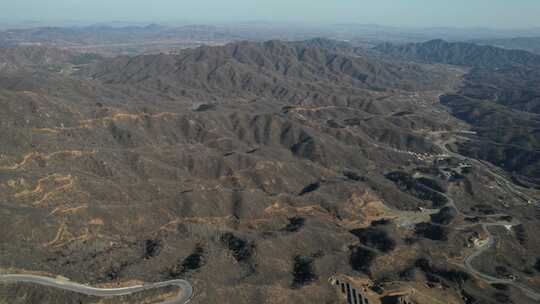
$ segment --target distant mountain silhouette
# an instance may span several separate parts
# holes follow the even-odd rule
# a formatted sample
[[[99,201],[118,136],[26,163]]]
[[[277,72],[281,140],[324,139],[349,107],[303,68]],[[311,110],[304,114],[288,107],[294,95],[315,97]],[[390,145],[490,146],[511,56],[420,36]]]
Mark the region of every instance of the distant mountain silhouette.
[[[490,45],[503,48],[510,49],[518,49],[540,54],[540,37],[518,37],[516,38],[511,38],[489,39],[482,39],[472,40],[471,42],[484,45]]]
[[[13,72],[25,69],[46,68],[54,65],[69,64],[85,64],[101,58],[101,56],[94,54],[82,54],[54,48],[42,46],[26,46],[28,47],[5,48],[0,48],[0,72]]]

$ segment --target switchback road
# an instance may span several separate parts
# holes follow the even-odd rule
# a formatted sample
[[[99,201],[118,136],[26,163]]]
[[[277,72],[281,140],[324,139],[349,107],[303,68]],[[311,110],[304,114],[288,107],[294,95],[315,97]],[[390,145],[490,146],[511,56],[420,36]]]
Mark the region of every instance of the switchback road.
[[[74,292],[90,296],[105,297],[111,297],[129,295],[140,292],[153,289],[170,286],[176,286],[180,288],[178,295],[173,299],[162,302],[159,304],[184,304],[189,302],[193,295],[193,289],[189,282],[182,280],[174,280],[122,288],[96,288],[80,284],[66,280],[56,279],[42,276],[18,274],[8,274],[4,275],[0,275],[0,283],[30,283]]]

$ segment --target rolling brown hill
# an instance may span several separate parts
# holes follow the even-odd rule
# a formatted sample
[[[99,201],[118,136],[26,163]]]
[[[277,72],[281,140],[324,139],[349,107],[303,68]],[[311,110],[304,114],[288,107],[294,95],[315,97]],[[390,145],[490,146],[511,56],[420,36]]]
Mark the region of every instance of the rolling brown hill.
[[[91,76],[104,82],[112,84],[134,84],[150,88],[158,88],[163,91],[171,90],[188,89],[198,90],[220,95],[238,95],[267,96],[294,99],[311,92],[316,92],[328,96],[335,95],[335,89],[349,91],[355,94],[363,89],[382,90],[389,88],[408,90],[437,88],[445,83],[447,75],[423,68],[419,65],[376,60],[365,56],[347,56],[326,47],[311,47],[310,43],[293,43],[289,44],[277,41],[270,41],[263,43],[246,42],[229,44],[222,47],[203,47],[184,51],[177,55],[151,55],[131,57],[120,57],[106,61],[99,65],[91,72]]]
[[[539,225],[531,216],[531,207],[502,187],[496,187],[491,167],[475,162],[463,170],[463,160],[449,153],[446,135],[469,128],[470,120],[456,118],[439,101],[439,95],[459,92],[465,69],[437,64],[408,63],[365,53],[326,41],[288,43],[273,41],[262,43],[245,42],[186,50],[179,53],[103,59],[71,74],[28,65],[26,69],[1,74],[0,85],[0,227],[0,269],[65,276],[80,282],[115,284],[132,280],[156,281],[185,277],[197,290],[193,303],[341,303],[328,278],[339,277],[364,287],[373,303],[397,291],[410,293],[417,303],[477,301],[490,304],[499,293],[518,303],[533,303],[514,286],[503,292],[466,270],[463,259],[474,251],[472,241],[485,235],[477,221],[497,221],[489,216],[504,213],[523,222],[518,253],[507,248],[494,265],[477,265],[488,273],[500,264],[520,277],[519,282],[537,288],[535,265],[540,240],[533,232]],[[40,291],[24,287],[0,289],[9,298]],[[66,303],[90,303],[94,300],[58,295],[42,301],[51,304],[62,296]],[[519,267],[513,260],[517,255],[522,262]],[[524,189],[528,195],[536,196],[532,189]]]

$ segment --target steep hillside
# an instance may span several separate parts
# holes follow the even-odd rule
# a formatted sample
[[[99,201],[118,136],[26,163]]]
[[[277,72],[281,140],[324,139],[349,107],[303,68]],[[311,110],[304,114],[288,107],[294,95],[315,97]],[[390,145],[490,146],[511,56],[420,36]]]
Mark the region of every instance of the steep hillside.
[[[458,95],[449,95],[442,98],[443,103],[451,108],[456,117],[472,125],[478,136],[475,140],[466,141],[459,146],[459,152],[475,158],[483,159],[512,173],[517,180],[527,180],[528,185],[537,185],[540,181],[540,173],[538,161],[539,140],[538,136],[540,105],[540,76],[539,72],[540,56],[524,51],[503,49],[490,46],[480,46],[469,43],[449,43],[438,39],[424,43],[395,46],[387,44],[378,46],[377,50],[387,55],[426,62],[453,64],[469,66],[471,70],[466,74]]]
[[[484,68],[473,69],[465,78],[465,84],[460,91],[465,95],[472,98],[492,100],[513,109],[525,112],[530,112],[540,114],[540,69],[533,67],[509,67],[496,69]]]
[[[528,179],[531,184],[540,185],[540,135],[538,131],[540,127],[540,117],[534,114],[513,110],[493,102],[467,98],[462,96],[450,95],[443,97],[442,102],[452,108],[456,116],[474,126],[473,130],[478,134],[479,140],[466,142],[459,147],[461,153],[476,158],[488,161],[512,173],[519,179]]]
[[[133,58],[121,57],[106,61],[96,67],[91,73],[94,78],[112,84],[136,84],[144,87],[157,89],[175,94],[190,94],[190,90],[209,93],[213,96],[218,95],[256,97],[269,96],[296,102],[314,95],[330,99],[343,98],[353,95],[357,96],[366,90],[380,91],[398,89],[410,90],[421,89],[436,89],[444,86],[448,79],[448,75],[413,64],[393,63],[362,56],[347,56],[340,52],[333,52],[329,47],[321,47],[312,43],[283,43],[276,40],[263,43],[246,42],[229,44],[222,47],[203,47],[184,51],[177,55],[160,55],[138,56]]]
[[[410,60],[415,60],[430,63],[439,63],[468,66],[494,67],[513,66],[540,66],[540,55],[533,54],[522,50],[508,50],[486,45],[477,45],[472,43],[458,42],[447,42],[443,40],[432,40],[427,42],[401,45],[393,45],[388,43],[377,46],[375,50],[387,55]]]

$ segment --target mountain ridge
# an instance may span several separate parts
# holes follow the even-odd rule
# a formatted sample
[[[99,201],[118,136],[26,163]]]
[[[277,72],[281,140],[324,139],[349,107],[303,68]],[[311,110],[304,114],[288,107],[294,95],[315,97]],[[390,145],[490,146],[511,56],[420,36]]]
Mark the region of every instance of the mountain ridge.
[[[439,63],[470,66],[493,67],[502,67],[510,65],[531,66],[540,66],[540,56],[523,50],[509,50],[487,45],[481,45],[465,42],[447,42],[441,39],[437,39],[421,43],[416,43],[401,45],[396,45],[389,43],[379,45],[374,49],[386,55],[404,59],[411,59],[431,63]]]
[[[296,82],[295,88],[301,90],[291,94],[305,94],[309,91],[328,94],[337,87],[352,92],[362,90],[389,87],[406,90],[413,90],[417,87],[426,88],[444,84],[445,76],[423,68],[419,65],[386,61],[363,55],[342,52],[334,46],[319,47],[320,41],[313,46],[313,41],[305,43],[286,43],[275,41],[269,41],[264,43],[246,42],[233,43],[216,47],[204,47],[186,50],[174,55],[145,55],[133,57],[119,57],[95,66],[88,74],[92,77],[106,82],[119,84],[136,83],[140,85],[156,86],[156,79],[163,85],[173,89],[180,87],[217,92],[256,92],[256,94],[268,94],[275,97],[289,89],[287,82]]]

